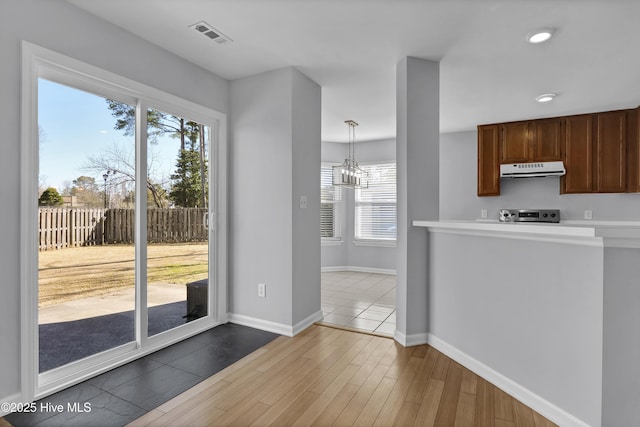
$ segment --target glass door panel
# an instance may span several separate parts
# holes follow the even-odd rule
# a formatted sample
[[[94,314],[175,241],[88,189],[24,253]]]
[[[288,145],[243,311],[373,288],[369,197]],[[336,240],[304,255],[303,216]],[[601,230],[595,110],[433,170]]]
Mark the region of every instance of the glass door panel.
[[[133,232],[135,188],[135,140],[131,133],[119,131],[117,111],[135,111],[135,107],[114,101],[41,78],[38,82],[39,159],[38,226],[38,291],[39,373],[45,372],[135,340],[134,236]],[[128,125],[135,127],[135,115],[129,118]]]
[[[209,273],[208,259],[209,255],[209,199],[208,158],[210,134],[209,128],[199,123],[151,108],[148,112],[147,145],[147,273],[148,335],[155,335],[208,315]]]

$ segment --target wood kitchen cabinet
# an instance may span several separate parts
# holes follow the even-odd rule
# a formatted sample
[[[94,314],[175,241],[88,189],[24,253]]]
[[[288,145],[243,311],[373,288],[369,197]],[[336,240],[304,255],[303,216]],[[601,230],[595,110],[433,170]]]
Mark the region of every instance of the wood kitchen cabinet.
[[[626,192],[626,111],[612,111],[610,112],[600,113],[596,115],[595,146],[596,151],[595,158],[595,192],[601,193],[610,192]]]
[[[601,113],[565,117],[565,143],[563,153],[563,159],[567,173],[561,180],[561,193],[616,193],[625,192],[627,187],[626,148],[627,136],[626,121],[627,111],[613,111]]]
[[[500,124],[500,163],[504,164],[534,162],[553,161],[562,160],[562,149],[564,135],[562,129],[563,121],[557,118]]]
[[[557,161],[563,160],[567,174],[560,179],[560,193],[609,193],[640,192],[640,107],[634,109],[534,120],[478,126],[478,196],[494,196],[500,194],[499,164]]]
[[[564,134],[564,121],[560,118],[552,118],[550,119],[542,119],[531,122],[531,139],[532,143],[531,148],[531,161],[557,161],[562,160],[562,148],[564,145],[565,132]]]
[[[640,192],[640,107],[627,111],[627,192]]]
[[[498,125],[487,125],[483,126],[478,126],[478,167],[477,192],[478,196],[495,196],[500,194],[499,149],[499,139],[498,135],[499,129]]]
[[[564,118],[565,142],[563,150],[563,160],[567,174],[561,177],[560,184],[562,194],[575,193],[588,193],[593,191],[594,162],[593,123],[593,114],[572,116]]]
[[[504,164],[513,163],[522,163],[527,162],[530,157],[530,122],[516,122],[512,123],[499,124],[500,134],[500,163]]]

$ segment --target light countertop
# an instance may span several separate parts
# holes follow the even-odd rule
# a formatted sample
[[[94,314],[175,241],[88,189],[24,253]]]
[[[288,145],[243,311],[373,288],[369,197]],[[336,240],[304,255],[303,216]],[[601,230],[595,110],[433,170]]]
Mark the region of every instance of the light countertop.
[[[480,234],[498,237],[515,237],[525,239],[529,238],[537,240],[544,239],[563,239],[574,242],[593,243],[604,241],[604,246],[640,248],[640,221],[563,221],[559,223],[505,223],[493,220],[443,220],[435,221],[416,220],[411,223],[416,227],[422,227],[443,232],[454,232],[466,234]]]

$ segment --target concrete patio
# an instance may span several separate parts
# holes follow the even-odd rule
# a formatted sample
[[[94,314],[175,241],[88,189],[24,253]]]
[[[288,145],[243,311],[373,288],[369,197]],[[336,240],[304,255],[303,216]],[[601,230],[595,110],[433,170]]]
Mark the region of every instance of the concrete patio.
[[[134,288],[97,297],[90,297],[44,307],[39,310],[39,371],[43,372],[135,340]],[[186,289],[185,285],[156,284],[149,286],[148,305],[148,336],[154,335],[186,323],[187,306]]]

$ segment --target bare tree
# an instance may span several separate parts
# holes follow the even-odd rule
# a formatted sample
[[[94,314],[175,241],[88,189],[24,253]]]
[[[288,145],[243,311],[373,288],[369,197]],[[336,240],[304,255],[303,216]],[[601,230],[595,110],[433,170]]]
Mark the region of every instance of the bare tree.
[[[110,171],[111,180],[110,185],[115,186],[121,185],[124,183],[131,183],[135,182],[135,158],[131,151],[126,150],[119,146],[114,144],[106,149],[102,154],[88,157],[88,163],[81,169],[101,174]],[[148,167],[147,174],[147,191],[154,206],[160,208],[165,206],[167,201],[166,192],[163,187],[164,182],[156,182],[151,178],[150,167]],[[154,164],[150,160],[149,165]]]

